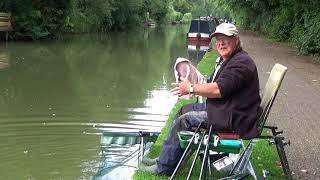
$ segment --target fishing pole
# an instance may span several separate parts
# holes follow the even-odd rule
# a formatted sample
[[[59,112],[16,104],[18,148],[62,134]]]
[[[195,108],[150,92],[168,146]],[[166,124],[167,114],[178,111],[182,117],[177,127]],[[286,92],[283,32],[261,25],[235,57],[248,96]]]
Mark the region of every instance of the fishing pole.
[[[204,168],[208,161],[209,147],[210,138],[212,133],[212,125],[210,125],[209,131],[208,135],[205,136],[205,140],[204,142],[205,146],[205,150],[202,164],[200,172],[199,179],[200,180],[202,179],[202,175],[204,174],[204,179],[206,179],[206,171],[204,171]],[[210,167],[210,164],[208,164],[209,166],[209,170],[211,175]]]
[[[173,173],[169,179],[169,180],[173,180],[173,179],[180,168],[184,159],[188,153],[195,138],[195,135],[198,134],[198,133],[203,122],[204,121],[201,121],[194,133],[189,142],[185,150],[184,151],[183,155],[181,156],[180,160],[175,169]]]
[[[195,163],[199,154],[201,146],[203,142],[205,131],[202,135],[201,139],[198,146],[196,153],[191,166],[187,177],[186,180],[189,180],[191,176],[192,172],[194,168]]]

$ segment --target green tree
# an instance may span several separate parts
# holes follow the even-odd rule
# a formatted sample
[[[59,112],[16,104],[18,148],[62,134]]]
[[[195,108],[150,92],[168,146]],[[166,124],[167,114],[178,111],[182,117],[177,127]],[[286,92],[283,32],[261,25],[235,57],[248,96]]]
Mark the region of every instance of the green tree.
[[[173,6],[175,10],[182,13],[183,14],[184,14],[191,11],[191,4],[186,0],[177,0],[173,1]]]
[[[168,0],[160,0],[162,1],[156,0],[144,0],[144,8],[143,8],[145,11],[150,13],[151,18],[152,18],[158,22],[162,23],[163,22],[164,22],[166,15],[168,12]]]
[[[53,35],[61,30],[64,24],[66,16],[70,7],[69,1],[59,0],[45,0],[41,1],[27,0],[4,0],[0,5],[0,9],[12,13],[12,22],[14,31],[11,33],[11,37],[15,39],[39,39],[48,37]]]
[[[310,54],[320,54],[320,49],[319,30],[320,32],[319,15],[318,10],[320,9],[320,5],[317,0],[297,1],[299,0],[231,0],[227,1],[221,0],[217,0],[213,3],[218,7],[222,7],[226,13],[233,17],[242,28],[253,30],[260,32],[280,41],[287,41],[293,44],[303,52]]]

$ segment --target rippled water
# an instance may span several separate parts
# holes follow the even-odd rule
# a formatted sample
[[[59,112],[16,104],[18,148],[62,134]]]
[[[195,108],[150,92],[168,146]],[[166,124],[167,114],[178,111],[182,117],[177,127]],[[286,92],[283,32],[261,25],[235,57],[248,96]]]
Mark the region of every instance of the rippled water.
[[[40,42],[10,42],[6,45],[0,43],[0,173],[1,179],[90,179],[96,174],[101,162],[101,148],[100,139],[103,131],[127,131],[136,132],[141,130],[155,132],[159,132],[164,125],[168,115],[176,100],[168,91],[174,75],[172,69],[175,59],[180,56],[188,56],[186,41],[186,27],[177,26],[160,29],[160,28],[108,34],[67,36],[60,40]]]

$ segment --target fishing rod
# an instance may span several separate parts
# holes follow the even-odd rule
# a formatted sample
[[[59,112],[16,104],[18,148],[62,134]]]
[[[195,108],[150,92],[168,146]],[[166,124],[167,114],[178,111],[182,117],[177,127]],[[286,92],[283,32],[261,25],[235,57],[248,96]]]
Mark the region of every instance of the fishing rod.
[[[127,165],[125,164],[134,158],[139,154],[139,150],[137,147],[137,149],[126,155],[123,155],[123,158],[119,161],[111,161],[105,162],[108,158],[104,157],[102,158],[103,164],[101,168],[100,166],[98,173],[96,174],[109,174],[112,170],[113,172],[114,168],[121,167],[129,167],[138,168],[135,166]],[[108,164],[106,163],[113,163],[113,165],[107,166],[104,164]]]
[[[186,180],[189,180],[191,176],[192,172],[194,168],[195,163],[199,154],[202,143],[203,143],[205,131],[202,135],[201,139],[198,146],[196,153],[191,166],[187,177]]]
[[[137,136],[138,137],[143,136],[143,137],[147,136],[151,136],[160,134],[160,132],[152,132],[146,131],[130,132],[125,132],[109,131],[103,131],[103,133],[102,133],[104,136],[109,135],[127,136],[135,136],[133,137]]]
[[[211,133],[212,135],[212,125],[210,125],[209,132],[204,138],[205,150],[203,159],[200,172],[199,179],[200,180],[202,179],[202,175],[204,174],[204,179],[206,179],[206,171],[204,169],[207,163],[209,167],[209,172],[211,176],[210,163],[211,162],[208,163],[208,160],[209,148]]]
[[[130,165],[126,165],[124,164],[131,160],[137,156],[139,157],[140,151],[140,146],[139,144],[139,148],[138,148],[130,153],[126,155],[120,155],[124,157],[121,159],[123,160],[117,161],[107,161],[109,162],[116,163],[118,164],[107,167],[104,167],[103,170],[122,166],[137,168],[136,166]],[[120,154],[113,154],[115,155],[119,155]],[[106,158],[105,158],[103,159],[108,159]]]
[[[181,156],[180,160],[175,169],[173,173],[169,179],[169,180],[173,180],[173,179],[180,168],[184,159],[190,150],[191,146],[191,145],[194,141],[196,134],[198,134],[198,133],[203,122],[204,121],[201,121],[194,133],[189,142],[185,150],[184,151],[183,155]]]

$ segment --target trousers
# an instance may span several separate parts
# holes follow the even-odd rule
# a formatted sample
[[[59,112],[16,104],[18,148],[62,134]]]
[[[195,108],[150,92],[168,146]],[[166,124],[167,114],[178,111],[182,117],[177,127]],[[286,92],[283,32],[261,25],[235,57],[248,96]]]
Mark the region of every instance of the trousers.
[[[201,122],[205,124],[209,121],[208,120],[205,103],[193,103],[195,104],[190,104],[182,107],[178,113],[177,113],[171,126],[168,135],[165,140],[163,146],[162,150],[159,157],[157,161],[158,170],[157,170],[159,174],[170,176],[173,172],[179,162],[179,161],[183,154],[183,150],[180,146],[178,137],[177,132],[184,130],[191,131],[192,127],[197,127]]]

